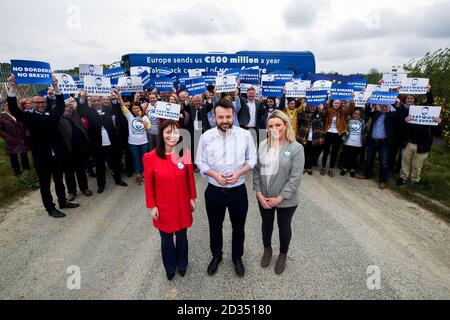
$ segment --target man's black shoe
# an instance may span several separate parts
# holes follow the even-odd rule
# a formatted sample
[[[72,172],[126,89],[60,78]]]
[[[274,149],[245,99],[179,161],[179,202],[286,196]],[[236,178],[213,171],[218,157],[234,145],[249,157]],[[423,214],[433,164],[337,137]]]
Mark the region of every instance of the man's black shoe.
[[[49,216],[50,216],[54,218],[62,218],[66,216],[65,214],[55,208],[54,208],[50,211],[48,211]]]
[[[168,273],[170,274],[166,274],[168,280],[170,281],[175,277],[175,273]]]
[[[80,205],[76,203],[72,203],[66,202],[64,203],[59,205],[60,209],[63,209],[68,208],[66,209],[76,208],[80,206]]]
[[[399,178],[396,183],[397,186],[401,186],[405,184],[405,181],[401,178]]]
[[[239,277],[243,277],[245,273],[245,269],[243,264],[241,258],[239,258],[233,261],[235,267],[235,271],[238,276]]]
[[[182,276],[180,277],[184,277],[186,273],[186,270],[188,269],[180,269],[182,270],[178,270],[178,273]]]
[[[97,193],[99,194],[103,193],[103,192],[105,188],[105,186],[102,186],[98,187]]]
[[[208,267],[207,271],[208,275],[212,276],[213,275],[215,274],[218,268],[218,266],[222,260],[222,257],[213,257],[213,258]]]
[[[127,183],[126,183],[123,181],[118,181],[120,182],[116,182],[116,186],[117,185],[124,187],[127,187],[128,186]]]

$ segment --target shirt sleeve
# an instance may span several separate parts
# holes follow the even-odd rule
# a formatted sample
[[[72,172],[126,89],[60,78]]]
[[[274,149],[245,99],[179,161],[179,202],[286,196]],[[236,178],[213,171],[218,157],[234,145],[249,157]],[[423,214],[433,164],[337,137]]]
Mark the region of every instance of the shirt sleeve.
[[[259,157],[258,158],[257,163],[253,170],[253,190],[256,192],[261,192],[261,165]]]
[[[302,145],[300,145],[293,156],[291,172],[288,181],[281,191],[280,195],[285,199],[290,199],[297,192],[301,182],[303,176],[304,164],[305,163],[304,150]]]
[[[207,162],[207,158],[206,151],[204,144],[204,134],[202,134],[199,140],[198,147],[196,155],[196,159],[195,163],[199,169],[202,176],[205,176],[206,172],[211,169],[210,168]]]
[[[253,170],[257,163],[257,153],[255,144],[252,135],[247,131],[246,130],[247,136],[246,134],[247,144],[247,148],[245,156],[246,164]]]

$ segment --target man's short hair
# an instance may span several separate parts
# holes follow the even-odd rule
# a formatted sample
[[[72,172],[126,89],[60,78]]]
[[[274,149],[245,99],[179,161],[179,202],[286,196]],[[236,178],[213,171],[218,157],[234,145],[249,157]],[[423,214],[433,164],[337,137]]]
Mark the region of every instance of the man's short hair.
[[[252,91],[256,92],[256,89],[254,87],[250,87],[247,89],[247,94],[248,92],[248,91]]]
[[[214,112],[215,112],[217,107],[221,107],[227,109],[232,109],[234,113],[234,108],[232,102],[230,100],[226,99],[221,99],[215,104],[214,108]]]

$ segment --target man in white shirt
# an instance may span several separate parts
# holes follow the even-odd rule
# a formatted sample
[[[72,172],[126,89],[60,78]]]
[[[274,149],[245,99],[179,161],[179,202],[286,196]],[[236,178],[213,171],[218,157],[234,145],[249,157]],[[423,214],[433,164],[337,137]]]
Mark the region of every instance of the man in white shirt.
[[[250,132],[233,125],[234,115],[233,105],[229,100],[221,99],[215,106],[214,110],[217,127],[205,132],[200,139],[197,152],[196,163],[202,175],[207,176],[209,183],[205,193],[205,200],[210,229],[210,246],[213,258],[208,267],[208,274],[213,275],[217,271],[218,265],[222,259],[223,236],[222,229],[226,209],[228,208],[233,231],[232,238],[232,257],[236,272],[239,277],[244,276],[245,270],[242,262],[245,234],[245,224],[248,207],[248,199],[245,184],[245,174],[253,169],[257,161],[256,147]]]

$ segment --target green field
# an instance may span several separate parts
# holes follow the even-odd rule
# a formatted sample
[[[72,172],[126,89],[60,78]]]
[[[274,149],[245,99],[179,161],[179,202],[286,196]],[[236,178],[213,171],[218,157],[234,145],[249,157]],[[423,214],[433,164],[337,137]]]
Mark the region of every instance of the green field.
[[[412,192],[418,192],[439,201],[448,207],[450,207],[450,147],[444,143],[435,143],[421,174],[421,183],[416,185],[407,185],[402,187],[406,187],[407,191]]]
[[[36,175],[34,169],[30,172],[26,172],[19,177],[16,178],[10,165],[10,161],[9,156],[5,155],[4,144],[4,140],[0,138],[0,207],[6,205],[10,203],[19,197],[27,193],[28,191],[33,189],[33,185],[35,185],[37,180]],[[29,153],[30,160],[31,162],[31,153]]]

